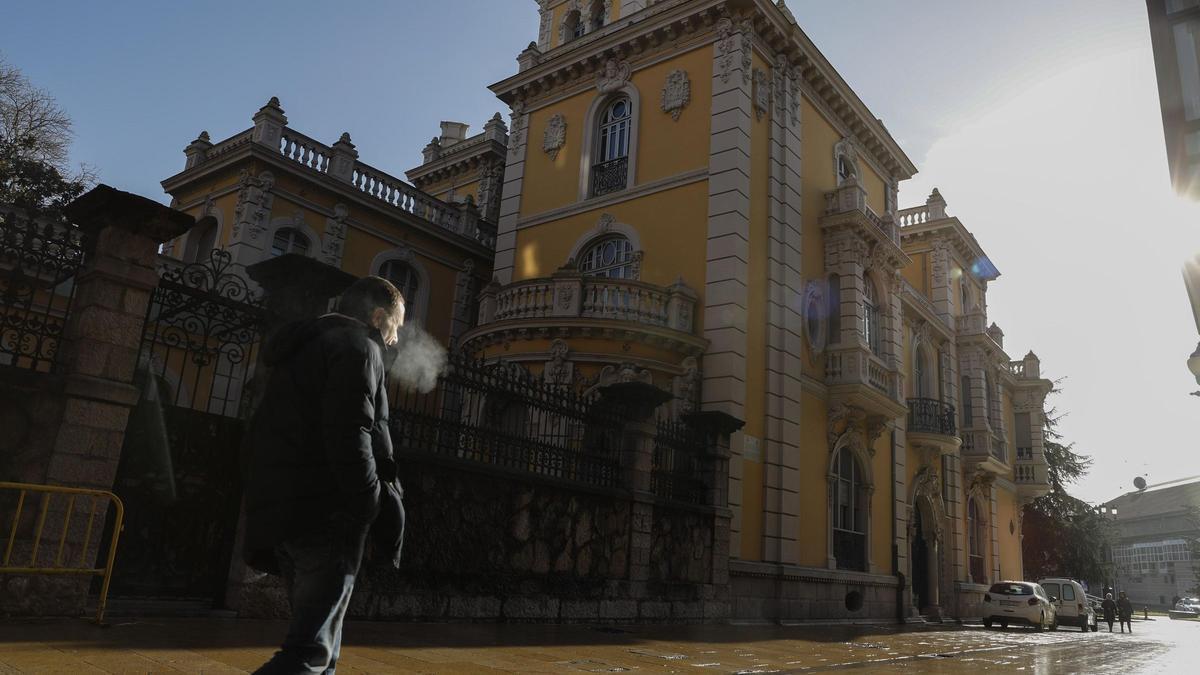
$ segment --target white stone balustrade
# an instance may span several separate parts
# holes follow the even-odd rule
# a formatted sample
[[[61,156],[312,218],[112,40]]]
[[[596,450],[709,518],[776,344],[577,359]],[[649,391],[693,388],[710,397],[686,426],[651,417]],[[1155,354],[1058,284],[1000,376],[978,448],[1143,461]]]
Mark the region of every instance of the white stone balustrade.
[[[925,223],[931,220],[929,208],[926,206],[919,206],[899,210],[896,215],[898,223],[900,227],[908,227]]]
[[[899,229],[891,217],[882,218],[872,210],[867,201],[867,196],[866,192],[855,179],[851,178],[835,190],[824,194],[826,203],[825,216],[857,212],[865,216],[883,236],[893,242],[896,246],[900,245]]]
[[[359,161],[357,152],[347,133],[330,147],[287,126],[287,119],[277,98],[273,98],[253,116],[255,127],[213,145],[205,132],[185,149],[186,171],[209,162],[223,155],[252,144],[278,152],[280,156],[309,170],[352,185],[366,195],[438,226],[493,248],[496,234],[495,225],[482,220],[474,207],[448,204],[385,172]],[[504,124],[494,119],[481,138],[499,140],[506,139]]]
[[[826,356],[826,384],[831,386],[840,385],[866,384],[883,393],[893,400],[899,400],[899,384],[898,375],[876,356],[861,348],[829,351]]]
[[[666,288],[635,280],[586,276],[572,271],[560,271],[552,277],[519,281],[503,287],[492,284],[481,293],[479,324],[483,325],[495,322],[555,318],[576,318],[609,320],[671,329],[693,334],[696,294],[685,284],[679,281]]]

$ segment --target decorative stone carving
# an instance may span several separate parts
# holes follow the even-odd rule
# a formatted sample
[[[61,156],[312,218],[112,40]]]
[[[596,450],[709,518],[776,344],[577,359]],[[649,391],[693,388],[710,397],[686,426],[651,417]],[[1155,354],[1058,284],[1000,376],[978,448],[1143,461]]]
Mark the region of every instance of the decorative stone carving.
[[[757,119],[761,120],[763,115],[769,111],[770,107],[770,88],[767,75],[763,70],[754,67],[753,72],[753,89],[752,98],[754,111]]]
[[[914,346],[925,344],[929,344],[930,336],[930,327],[927,321],[919,320],[913,325],[912,332],[913,332],[912,339]]]
[[[679,118],[683,110],[690,102],[690,81],[686,72],[681,69],[676,69],[667,75],[661,98],[661,108],[664,113],[669,113],[676,122]]]
[[[887,423],[886,419],[880,416],[873,416],[867,419],[865,426],[866,443],[866,448],[871,456],[875,456],[875,442],[887,428]]]
[[[240,241],[246,238],[254,242],[266,229],[267,218],[270,213],[273,202],[272,190],[274,183],[273,174],[266,170],[252,177],[247,170],[243,169],[240,174],[240,186],[232,231],[232,242]]]
[[[652,375],[649,370],[637,368],[633,363],[623,363],[618,366],[609,365],[602,367],[597,386],[603,387],[612,384],[638,382],[648,384],[653,384]]]
[[[749,85],[751,80],[753,33],[753,23],[749,20],[743,20],[738,27],[741,34],[741,60],[743,83]]]
[[[716,57],[722,82],[727,84],[733,62],[734,52],[733,22],[728,18],[723,18],[717,23],[716,32],[717,37],[716,48]]]
[[[631,275],[634,280],[639,280],[644,255],[644,251],[639,250],[631,252],[630,267],[630,271]]]
[[[788,66],[788,62],[785,55],[779,54],[772,72],[771,94],[774,98],[775,108],[775,114],[779,121],[786,120],[788,92],[787,94],[786,75]]]
[[[562,310],[566,310],[571,307],[574,299],[574,291],[573,287],[567,286],[563,286],[557,289],[557,302]]]
[[[548,120],[543,137],[543,151],[549,155],[552,161],[556,159],[559,152],[566,142],[566,131],[567,125],[565,118],[562,114],[556,114]]]
[[[608,233],[612,228],[612,226],[615,222],[615,218],[609,213],[603,213],[599,219],[596,228],[599,233]]]
[[[520,148],[524,145],[525,139],[525,125],[527,121],[524,114],[524,103],[520,101],[516,101],[511,107],[509,143],[509,153],[515,156],[518,155]]]
[[[566,342],[560,339],[555,339],[550,346],[551,359],[546,363],[543,373],[544,380],[550,384],[560,386],[570,384],[573,379],[573,364],[568,360],[569,348]]]
[[[799,123],[800,94],[799,89],[799,77],[798,70],[793,67],[788,70],[787,76],[789,84],[789,89],[788,104],[790,112],[790,122],[793,127]]]
[[[629,80],[631,76],[631,65],[626,61],[619,61],[614,58],[610,58],[606,62],[602,71],[597,75],[596,86],[599,92],[603,94],[611,93],[623,87]]]
[[[483,166],[480,171],[478,196],[483,217],[488,222],[496,222],[502,195],[502,184],[504,172],[503,164],[494,163]]]
[[[701,377],[698,360],[694,357],[689,356],[682,361],[681,365],[684,369],[684,373],[675,378],[676,397],[678,401],[678,411],[681,415],[697,411],[701,384]]]
[[[348,215],[348,208],[345,204],[339,203],[334,206],[334,213],[332,217],[326,219],[324,233],[321,244],[321,261],[335,267],[340,267],[341,263],[346,235]]]

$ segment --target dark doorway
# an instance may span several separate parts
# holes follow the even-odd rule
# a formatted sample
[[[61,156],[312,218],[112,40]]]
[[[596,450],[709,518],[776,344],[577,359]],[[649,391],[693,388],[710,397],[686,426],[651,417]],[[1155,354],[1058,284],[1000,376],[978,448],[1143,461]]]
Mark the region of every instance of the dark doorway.
[[[913,538],[911,542],[911,560],[913,595],[913,602],[919,611],[928,604],[928,549],[923,530],[920,508],[914,508],[913,515],[915,526],[913,530]]]

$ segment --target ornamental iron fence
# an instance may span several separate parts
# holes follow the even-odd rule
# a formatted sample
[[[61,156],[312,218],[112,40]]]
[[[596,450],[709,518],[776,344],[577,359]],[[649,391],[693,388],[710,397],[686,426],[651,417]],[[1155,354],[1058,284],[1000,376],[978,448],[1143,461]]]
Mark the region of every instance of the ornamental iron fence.
[[[651,491],[660,498],[692,504],[706,504],[708,500],[708,485],[703,478],[700,452],[705,448],[706,439],[703,435],[688,425],[676,420],[660,420],[657,425],[652,464]]]
[[[620,481],[620,458],[623,440],[623,421],[619,409],[606,403],[597,391],[577,392],[538,378],[516,363],[476,361],[461,355],[452,355],[434,387],[427,393],[408,388],[397,382],[390,383],[391,430],[397,453],[434,456],[599,487],[616,487]]]
[[[0,366],[10,366],[44,372],[56,371],[64,329],[74,296],[74,278],[84,259],[83,233],[75,225],[42,221],[10,211],[0,214]]]
[[[243,267],[232,262],[229,252],[214,249],[206,262],[164,266],[147,311],[135,374],[142,394],[130,416],[113,490],[127,504],[127,526],[113,578],[113,594],[118,596],[190,598],[220,602],[233,549],[241,494],[240,451],[247,413],[248,391],[265,311],[248,284]]]

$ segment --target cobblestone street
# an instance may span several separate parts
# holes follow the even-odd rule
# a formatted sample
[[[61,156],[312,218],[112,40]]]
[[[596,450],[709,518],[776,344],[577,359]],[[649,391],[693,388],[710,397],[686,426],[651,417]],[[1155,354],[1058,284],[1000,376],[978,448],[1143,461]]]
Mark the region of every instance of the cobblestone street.
[[[1054,673],[1187,673],[1200,658],[1200,623],[1159,620],[1134,622],[1135,634],[1081,633],[1073,628],[1039,634],[1027,629],[987,630],[977,626],[716,626],[664,627],[352,623],[347,626],[346,643],[338,673],[510,673],[633,672],[656,673],[776,673],[842,670],[877,673],[946,673],[976,671]],[[114,620],[112,627],[101,629],[80,621],[0,622],[0,673],[238,673],[252,671],[268,657],[286,627],[282,622],[209,619]]]

